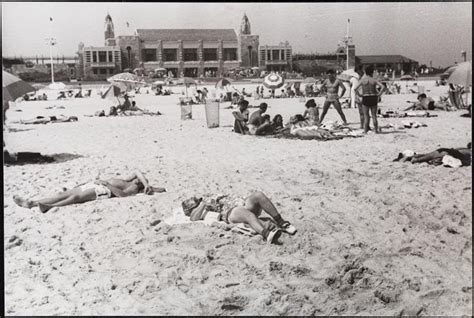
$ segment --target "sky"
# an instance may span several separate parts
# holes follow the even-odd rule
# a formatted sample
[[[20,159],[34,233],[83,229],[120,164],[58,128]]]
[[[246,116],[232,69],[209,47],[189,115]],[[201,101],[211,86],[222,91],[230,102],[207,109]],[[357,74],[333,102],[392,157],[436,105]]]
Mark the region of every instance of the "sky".
[[[252,34],[260,35],[260,45],[273,45],[288,40],[295,53],[323,53],[334,52],[346,32],[347,20],[350,19],[350,33],[356,48],[356,55],[400,54],[418,61],[422,64],[446,67],[462,60],[461,51],[466,50],[468,60],[472,60],[472,2],[394,3],[211,3],[105,3],[77,2],[73,3],[35,2],[2,2],[2,44],[3,56],[49,56],[49,48],[46,44],[46,38],[53,36],[58,43],[54,48],[54,55],[74,56],[80,41],[87,46],[104,46],[104,24],[107,13],[111,14],[115,27],[115,35],[132,34],[135,29],[184,28],[233,28],[238,32],[243,14],[247,14],[251,24]]]

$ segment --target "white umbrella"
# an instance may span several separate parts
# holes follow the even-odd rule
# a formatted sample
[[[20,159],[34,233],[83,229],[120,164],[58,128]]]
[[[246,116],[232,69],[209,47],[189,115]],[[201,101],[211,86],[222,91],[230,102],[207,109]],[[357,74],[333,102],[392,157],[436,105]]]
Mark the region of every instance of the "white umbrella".
[[[60,82],[54,82],[56,83],[52,83],[48,85],[49,90],[50,89],[57,90],[62,90],[66,88],[66,85],[64,83]]]
[[[359,79],[360,77],[358,73],[353,69],[347,69],[337,76],[338,79],[345,81],[350,81],[351,78],[354,78]]]
[[[263,85],[268,88],[271,89],[276,89],[282,87],[284,83],[284,79],[281,76],[274,73],[271,73],[264,78]]]
[[[470,61],[466,62],[464,62],[459,64],[455,66],[448,78],[448,83],[456,84],[465,87],[472,85],[472,65]]]

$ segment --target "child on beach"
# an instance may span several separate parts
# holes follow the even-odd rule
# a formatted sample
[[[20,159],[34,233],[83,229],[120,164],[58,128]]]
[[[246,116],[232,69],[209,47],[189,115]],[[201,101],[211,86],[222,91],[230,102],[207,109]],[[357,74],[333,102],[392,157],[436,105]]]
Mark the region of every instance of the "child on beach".
[[[303,114],[303,117],[307,120],[310,125],[317,125],[319,122],[319,112],[316,104],[314,99],[309,99],[306,103],[305,105],[306,109]]]
[[[94,181],[80,185],[70,190],[68,190],[51,197],[37,200],[25,199],[15,195],[13,199],[16,204],[22,207],[28,208],[39,207],[40,211],[45,213],[52,208],[91,201],[115,197],[123,197],[132,196],[140,193],[151,194],[154,192],[165,192],[165,188],[156,188],[149,185],[148,181],[140,171],[137,171],[130,176],[124,179],[113,178],[105,181],[98,179]]]
[[[284,220],[271,201],[264,193],[258,191],[253,193],[245,199],[237,196],[220,196],[215,200],[204,200],[200,198],[193,197],[182,202],[182,207],[185,214],[192,221],[204,220],[206,216],[209,212],[219,212],[218,221],[222,221],[228,224],[243,223],[248,225],[265,239],[269,243],[277,243],[282,230],[292,235],[296,233],[296,228],[287,221]],[[265,225],[259,217],[262,211],[264,211],[271,216],[274,221]]]

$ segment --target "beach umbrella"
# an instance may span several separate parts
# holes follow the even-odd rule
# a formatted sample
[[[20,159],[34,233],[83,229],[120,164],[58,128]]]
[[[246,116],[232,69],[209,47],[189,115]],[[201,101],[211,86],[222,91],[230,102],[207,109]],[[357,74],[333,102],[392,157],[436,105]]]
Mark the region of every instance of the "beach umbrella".
[[[168,71],[164,68],[157,68],[156,67],[155,72],[165,72]]]
[[[253,67],[250,69],[255,70],[259,70],[259,67]]]
[[[55,82],[48,85],[49,90],[50,89],[57,90],[62,90],[66,88],[66,85],[64,83],[60,82]]]
[[[232,83],[232,81],[228,79],[224,78],[222,78],[218,80],[215,86],[217,88],[223,88],[228,85],[231,85]]]
[[[165,81],[161,80],[158,80],[152,83],[155,85],[166,85]]]
[[[281,76],[274,73],[271,73],[264,78],[263,83],[264,86],[270,89],[277,89],[283,86],[284,82],[284,80]]]
[[[30,92],[35,91],[35,88],[29,84],[17,77],[3,70],[3,98],[2,96],[3,101],[14,101],[20,97],[24,96],[26,93]]]
[[[107,81],[111,82],[118,81],[119,81],[140,82],[138,76],[135,76],[137,75],[125,72],[124,73],[120,73],[108,78]]]
[[[303,81],[303,83],[316,83],[317,81],[316,79],[312,77],[307,77],[309,78],[305,78]]]
[[[409,75],[403,75],[405,76],[401,76],[400,79],[400,80],[405,81],[414,80],[414,77],[413,77]]]
[[[447,78],[448,83],[456,84],[465,87],[472,85],[472,65],[470,61],[466,62],[464,62],[459,64],[454,67],[450,74],[448,80]]]
[[[123,84],[119,83],[115,83],[109,86],[109,87],[104,93],[101,97],[104,99],[107,98],[111,98],[116,97],[120,105],[120,101],[118,98],[122,93],[127,91],[127,89]]]
[[[353,78],[359,79],[360,76],[359,75],[354,69],[347,69],[337,76],[338,79],[345,81],[350,81],[352,77]]]

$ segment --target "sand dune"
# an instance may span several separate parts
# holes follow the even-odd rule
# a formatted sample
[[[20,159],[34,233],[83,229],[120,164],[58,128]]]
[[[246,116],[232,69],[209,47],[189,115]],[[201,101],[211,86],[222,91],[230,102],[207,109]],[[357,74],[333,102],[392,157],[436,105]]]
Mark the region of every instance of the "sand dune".
[[[417,119],[429,126],[352,139],[324,142],[243,136],[232,133],[232,113],[221,104],[221,127],[213,129],[206,128],[204,105],[193,106],[193,120],[181,121],[176,95],[164,97],[143,94],[135,96],[138,106],[162,112],[164,116],[117,118],[83,117],[115,104],[113,100],[103,100],[96,96],[79,100],[24,102],[9,109],[5,139],[10,151],[37,151],[47,155],[65,153],[83,156],[76,159],[52,164],[4,167],[5,310],[8,315],[375,315],[469,315],[472,311],[472,167],[450,168],[391,161],[404,149],[425,152],[441,147],[463,147],[471,140],[471,120],[459,117],[462,112],[437,112],[438,117]],[[171,227],[161,223],[188,196],[210,193],[233,193],[244,196],[254,190],[262,190],[275,202],[279,211],[299,229],[295,236],[282,235],[282,245],[268,246],[259,236],[249,237],[234,233],[225,228],[186,224]],[[46,214],[17,207],[11,198],[15,193],[30,197],[45,196],[99,176],[104,178],[128,174],[133,168],[143,171],[152,184],[166,188],[167,192],[153,195],[111,199],[53,209]],[[48,114],[78,115],[79,122],[28,126],[10,122]],[[303,112],[304,104],[295,99],[268,100],[270,114],[281,113],[286,121],[290,115]],[[384,95],[382,109],[407,107],[406,100],[417,100],[414,94]],[[358,128],[358,111],[345,109],[351,128]],[[432,97],[442,95],[446,87],[432,87],[426,82]],[[380,119],[381,124],[396,123],[402,119]],[[340,119],[332,108],[326,120]],[[66,109],[44,109],[55,104]]]

